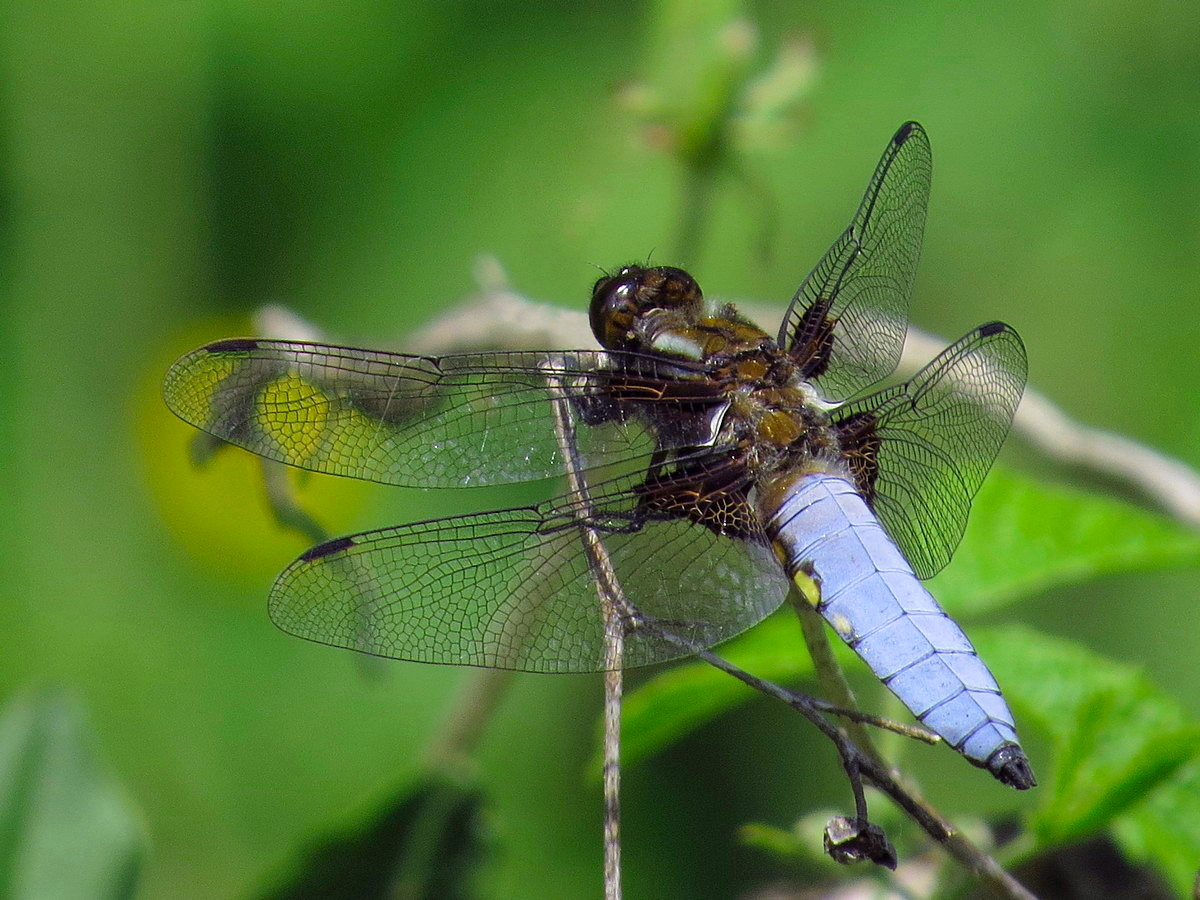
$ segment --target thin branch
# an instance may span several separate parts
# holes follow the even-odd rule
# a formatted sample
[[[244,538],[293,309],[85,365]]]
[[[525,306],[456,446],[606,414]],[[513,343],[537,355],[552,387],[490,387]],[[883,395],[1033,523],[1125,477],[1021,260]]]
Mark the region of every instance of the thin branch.
[[[943,845],[953,858],[975,874],[1000,897],[1033,897],[994,860],[959,833],[914,789],[896,784],[899,793],[895,794],[885,788],[871,772],[864,772],[869,779],[907,811],[935,841]],[[842,670],[834,657],[821,619],[797,589],[789,594],[789,601],[798,617],[823,691],[838,703],[853,708],[855,699]],[[857,745],[872,762],[882,770],[889,770],[864,728],[852,733]]]
[[[606,645],[604,683],[603,791],[604,814],[604,900],[621,900],[620,778],[620,744],[623,689],[623,672],[620,662],[623,652],[624,629],[618,617],[606,613],[605,641]]]
[[[574,497],[580,537],[596,587],[604,634],[604,737],[603,741],[604,829],[604,900],[621,900],[620,785],[620,737],[625,631],[630,608],[600,535],[596,529],[586,524],[593,519],[591,500],[578,455],[578,445],[570,408],[561,380],[549,375],[550,371],[564,369],[562,359],[547,359],[547,384],[551,394],[554,422],[569,490]]]
[[[664,637],[686,649],[698,658],[736,678],[754,689],[785,703],[803,714],[835,743],[848,771],[853,767],[856,771],[851,775],[852,787],[858,774],[888,796],[957,861],[982,881],[996,896],[1016,900],[1036,900],[1033,895],[1003,869],[997,861],[972,843],[923,798],[897,781],[887,767],[864,753],[824,719],[820,712],[821,702],[752,675],[705,649],[659,628],[654,629]],[[856,805],[865,806],[860,787],[855,790]]]

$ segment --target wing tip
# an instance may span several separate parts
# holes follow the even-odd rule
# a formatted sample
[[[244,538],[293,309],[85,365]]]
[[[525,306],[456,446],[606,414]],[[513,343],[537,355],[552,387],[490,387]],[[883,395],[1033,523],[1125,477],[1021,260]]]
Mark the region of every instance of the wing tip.
[[[903,146],[910,138],[915,133],[923,133],[924,129],[917,121],[909,120],[901,125],[894,135],[892,140],[896,147]]]
[[[993,321],[980,326],[976,330],[978,339],[985,340],[996,338],[1005,338],[1008,348],[1020,358],[1020,373],[1023,384],[1027,371],[1027,363],[1025,359],[1025,347],[1018,331],[1010,325],[1001,321]]]
[[[994,321],[982,325],[978,327],[977,331],[980,337],[991,337],[1004,332],[1014,330],[1004,322]]]

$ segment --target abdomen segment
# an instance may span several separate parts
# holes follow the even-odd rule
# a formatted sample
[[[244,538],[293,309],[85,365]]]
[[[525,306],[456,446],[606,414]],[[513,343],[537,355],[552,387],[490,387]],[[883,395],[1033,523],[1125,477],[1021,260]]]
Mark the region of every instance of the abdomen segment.
[[[824,473],[803,477],[773,513],[767,531],[781,552],[790,578],[802,572],[812,575],[821,588],[817,610],[926,727],[930,728],[974,764],[990,770],[998,779],[1021,790],[1037,784],[1028,760],[1019,743],[1013,718],[996,682],[959,626],[949,617],[922,584],[858,492],[844,479]]]

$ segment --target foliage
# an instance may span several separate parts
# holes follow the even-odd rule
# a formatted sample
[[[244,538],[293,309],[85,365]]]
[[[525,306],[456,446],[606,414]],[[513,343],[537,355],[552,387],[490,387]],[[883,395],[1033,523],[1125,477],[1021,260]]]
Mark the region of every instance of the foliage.
[[[1042,778],[1035,807],[1022,810],[1027,834],[1009,855],[1012,862],[1064,847],[1112,827],[1129,854],[1157,863],[1181,892],[1195,877],[1193,822],[1200,822],[1200,795],[1187,792],[1200,751],[1200,724],[1131,666],[1103,658],[1076,643],[1042,634],[1028,627],[968,627],[977,647],[1003,686],[1024,733],[1049,737],[1050,757],[1034,760]],[[1120,501],[1036,482],[1003,468],[993,473],[977,501],[972,526],[951,570],[932,584],[947,609],[963,617],[1011,603],[1052,586],[1122,572],[1200,564],[1200,536]],[[732,707],[757,695],[702,663],[691,663],[658,675],[627,697],[624,722],[624,761],[630,765],[659,752]],[[742,667],[773,680],[794,683],[810,676],[812,668],[793,619],[780,614],[727,646],[724,655]],[[779,837],[760,829],[755,840],[772,845]],[[839,644],[841,658],[850,666],[852,654]],[[1153,810],[1170,811],[1171,820],[1157,818]],[[961,760],[947,758],[944,765],[959,765]]]
[[[522,292],[580,308],[597,265],[654,257],[694,268],[709,295],[785,300],[846,220],[882,139],[911,117],[932,134],[937,171],[913,318],[946,335],[997,317],[1014,323],[1029,345],[1032,382],[1074,414],[1200,464],[1200,419],[1195,401],[1197,240],[1200,21],[1187,4],[1110,3],[1082,13],[1070,2],[923,4],[870,15],[858,4],[626,2],[578,5],[300,0],[293,3],[110,4],[11,3],[1,16],[6,81],[0,108],[0,286],[5,408],[0,420],[0,612],[6,628],[0,671],[4,872],[58,881],[39,896],[120,896],[137,878],[144,898],[246,896],[338,821],[349,836],[369,834],[376,810],[405,805],[395,783],[422,784],[422,756],[462,673],[401,665],[373,668],[275,633],[262,606],[272,575],[305,546],[264,514],[257,463],[226,451],[199,475],[186,467],[189,432],[162,409],[158,385],[173,356],[206,340],[246,332],[253,309],[282,300],[332,332],[384,345],[472,291],[470,263],[481,250],[498,254]],[[976,772],[941,747],[909,750],[902,763],[940,762],[939,799],[963,820],[997,810],[1021,817],[1012,862],[1102,829],[1188,890],[1200,836],[1200,764],[1188,755],[1199,693],[1195,536],[1132,507],[1007,473],[996,473],[982,491],[963,548],[933,590],[963,621],[1012,697],[1043,785],[998,808]],[[760,710],[741,685],[686,665],[661,674],[632,696],[627,716],[627,882],[629,896],[728,897],[796,870],[734,846],[744,820],[808,820],[797,796],[845,810],[841,781]],[[477,763],[503,848],[481,879],[495,898],[593,896],[600,881],[599,790],[584,780],[599,686],[593,679],[520,678],[490,726]],[[490,496],[381,491],[311,477],[301,485],[303,505],[334,533],[496,505]],[[781,617],[749,633],[728,653],[758,675],[803,683],[809,674],[794,623]],[[775,256],[760,253],[765,220],[775,219]],[[26,693],[44,683],[69,684],[68,695]],[[304,858],[287,871],[301,884]]]
[[[477,869],[486,852],[482,839],[482,795],[478,788],[439,777],[403,788],[383,809],[313,847],[304,848],[293,871],[278,886],[262,894],[262,900],[382,900],[399,897],[409,900],[466,900],[478,896]]]
[[[9,702],[0,720],[0,893],[14,900],[41,900],[45,898],[78,898],[82,900],[131,900],[147,850],[141,821],[122,789],[94,754],[94,737],[88,728],[78,699],[62,691],[27,692]]]

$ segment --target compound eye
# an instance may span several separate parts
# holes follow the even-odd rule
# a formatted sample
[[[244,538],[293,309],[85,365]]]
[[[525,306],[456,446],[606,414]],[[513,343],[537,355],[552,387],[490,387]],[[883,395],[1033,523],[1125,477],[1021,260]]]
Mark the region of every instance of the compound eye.
[[[619,275],[600,279],[594,289],[590,310],[590,321],[593,332],[601,345],[609,349],[622,349],[629,344],[637,311],[635,288],[624,275],[625,269]]]
[[[617,281],[620,277],[606,274],[598,278],[594,284],[592,290],[593,299],[601,293],[606,293],[609,285]]]

